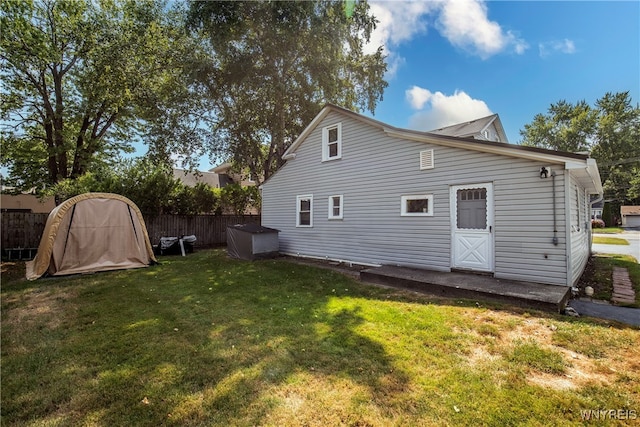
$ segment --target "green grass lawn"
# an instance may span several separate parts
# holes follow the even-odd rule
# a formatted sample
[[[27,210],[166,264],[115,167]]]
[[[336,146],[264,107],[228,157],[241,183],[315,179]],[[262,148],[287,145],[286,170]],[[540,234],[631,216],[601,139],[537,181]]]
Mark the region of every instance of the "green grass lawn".
[[[593,233],[602,234],[614,234],[623,233],[624,229],[620,227],[606,227],[604,228],[596,228],[592,229]]]
[[[161,265],[143,269],[26,282],[20,278],[20,264],[3,265],[1,353],[2,426],[93,425],[97,426],[270,425],[276,426],[501,425],[583,425],[581,410],[615,409],[640,411],[640,331],[602,322],[482,303],[478,308],[474,301],[447,300],[363,284],[336,272],[277,259],[251,263],[227,259],[223,250],[210,250],[183,257],[163,257]]]
[[[629,242],[626,240],[621,238],[609,237],[594,236],[593,239],[593,243],[596,244],[601,244],[622,245],[629,245]]]
[[[636,303],[629,306],[640,308],[640,266],[634,257],[628,255],[598,254],[591,258],[581,279],[580,287],[583,289],[587,286],[592,286],[594,290],[593,298],[599,300],[611,300],[613,292],[612,272],[614,266],[626,268],[633,285],[636,295]]]

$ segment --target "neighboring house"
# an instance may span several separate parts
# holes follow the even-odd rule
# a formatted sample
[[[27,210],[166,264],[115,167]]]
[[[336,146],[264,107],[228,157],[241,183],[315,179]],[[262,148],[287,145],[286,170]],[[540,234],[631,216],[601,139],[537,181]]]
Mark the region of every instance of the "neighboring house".
[[[286,164],[263,184],[262,225],[280,230],[280,250],[285,254],[374,265],[393,265],[447,271],[457,269],[489,273],[500,278],[569,286],[579,279],[590,253],[590,195],[603,193],[596,161],[585,155],[559,152],[496,142],[434,134],[396,128],[333,105],[327,105],[314,119],[285,153]]]
[[[441,128],[429,131],[431,133],[448,136],[471,138],[489,141],[508,143],[507,137],[499,117],[496,113],[489,116],[470,121]]]
[[[214,168],[213,168],[206,172],[196,172],[196,173],[181,169],[173,168],[173,176],[181,181],[185,185],[194,187],[197,183],[205,183],[214,188],[222,188],[230,184],[237,183],[243,186],[254,186],[255,182],[245,178],[239,173],[232,172],[232,165],[228,163],[224,163]]]
[[[256,182],[248,177],[240,173],[233,171],[230,163],[226,162],[216,167],[209,170],[218,174],[221,176],[225,176],[229,178],[233,182],[238,183],[242,186],[255,186]]]
[[[35,194],[0,194],[0,208],[2,212],[15,212],[38,213],[48,213],[56,207],[55,202],[53,197],[39,199]]]
[[[598,201],[592,203],[591,215],[591,219],[602,219],[603,209],[605,201],[600,199],[601,198],[597,198]]]
[[[640,206],[621,206],[620,210],[621,212],[621,223],[622,227],[640,227]]]
[[[214,188],[222,188],[228,184],[233,183],[233,179],[226,174],[221,174],[210,171],[208,172],[196,172],[196,173],[180,169],[173,169],[173,176],[181,181],[184,185],[192,187],[199,183],[204,183],[209,185]]]

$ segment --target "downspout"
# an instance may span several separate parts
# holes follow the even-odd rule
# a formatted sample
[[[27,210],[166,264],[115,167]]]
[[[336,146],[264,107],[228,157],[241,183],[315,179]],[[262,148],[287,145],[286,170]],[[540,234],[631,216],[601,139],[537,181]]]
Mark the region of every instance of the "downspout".
[[[557,246],[559,242],[557,235],[557,221],[556,194],[556,190],[555,181],[556,173],[553,169],[551,172],[552,182],[552,186],[553,208],[553,237],[552,242],[554,246]]]

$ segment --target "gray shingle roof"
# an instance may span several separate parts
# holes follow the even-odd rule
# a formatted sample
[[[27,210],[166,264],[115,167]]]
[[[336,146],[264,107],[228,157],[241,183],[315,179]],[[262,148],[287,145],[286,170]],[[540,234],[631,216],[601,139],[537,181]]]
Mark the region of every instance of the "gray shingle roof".
[[[208,172],[199,172],[195,174],[191,172],[180,169],[173,169],[173,176],[178,179],[184,184],[188,186],[194,187],[198,183],[202,182],[208,184],[214,188],[222,187],[220,180],[220,176],[216,173]]]
[[[493,123],[500,138],[500,142],[508,142],[507,138],[497,113],[492,115],[480,118],[470,121],[457,124],[429,131],[428,132],[447,136],[462,137],[472,137],[477,136],[481,138],[484,130],[485,130]]]

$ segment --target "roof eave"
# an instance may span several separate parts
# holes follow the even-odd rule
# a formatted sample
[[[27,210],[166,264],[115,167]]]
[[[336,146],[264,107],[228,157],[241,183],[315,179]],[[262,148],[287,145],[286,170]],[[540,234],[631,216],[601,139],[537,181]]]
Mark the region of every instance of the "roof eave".
[[[390,127],[385,127],[384,130],[389,136],[421,142],[466,149],[470,149],[478,151],[534,160],[549,162],[557,164],[562,164],[569,160],[578,160],[584,162],[588,157],[572,153],[550,152],[550,150],[539,149],[504,143],[480,140],[471,138],[449,137],[436,134],[431,134],[406,130],[402,130]]]

